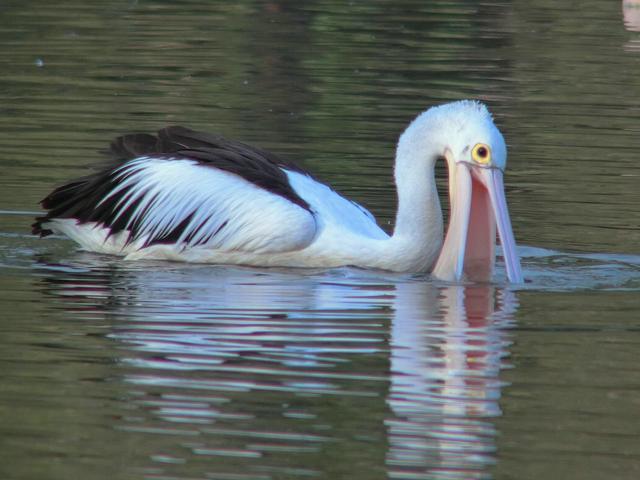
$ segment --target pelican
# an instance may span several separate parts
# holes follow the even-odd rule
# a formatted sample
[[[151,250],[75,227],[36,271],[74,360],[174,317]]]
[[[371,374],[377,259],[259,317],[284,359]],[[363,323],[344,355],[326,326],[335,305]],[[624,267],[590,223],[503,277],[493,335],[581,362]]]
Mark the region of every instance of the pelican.
[[[504,192],[503,177],[507,154],[505,142],[485,105],[475,101],[464,100],[429,108],[413,120],[398,140],[394,173],[399,202],[392,236],[378,226],[372,214],[359,204],[345,198],[303,170],[269,152],[239,142],[177,126],[163,128],[157,135],[131,134],[117,138],[110,147],[117,161],[108,167],[55,189],[41,203],[47,214],[36,218],[32,232],[37,235],[64,234],[88,251],[125,256],[125,260],[156,259],[266,267],[305,267],[324,268],[350,266],[399,272],[431,272],[434,277],[447,281],[491,281],[495,262],[496,226],[502,247],[508,279],[515,284],[523,281]],[[451,211],[447,234],[443,236],[443,220],[433,169],[440,158],[447,162]]]

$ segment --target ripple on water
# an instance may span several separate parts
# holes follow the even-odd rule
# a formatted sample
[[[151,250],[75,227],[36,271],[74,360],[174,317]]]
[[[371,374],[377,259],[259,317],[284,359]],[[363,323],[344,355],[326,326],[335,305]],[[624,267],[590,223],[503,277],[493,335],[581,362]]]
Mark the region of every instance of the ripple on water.
[[[569,291],[580,290],[619,291],[640,291],[640,255],[635,255],[600,253],[571,253],[532,247],[520,247],[520,252],[525,270],[525,277],[527,281],[523,288],[533,290]]]
[[[518,302],[511,292],[491,285],[474,288],[436,285],[423,279],[346,269],[315,273],[159,263],[128,265],[108,258],[86,254],[73,254],[72,259],[39,264],[36,269],[46,292],[70,314],[109,325],[104,337],[117,349],[118,380],[128,387],[127,412],[117,430],[146,438],[150,459],[167,475],[182,465],[193,465],[203,458],[235,463],[262,475],[319,475],[326,470],[320,459],[340,445],[343,454],[386,464],[392,478],[409,478],[418,470],[453,478],[470,478],[455,473],[460,469],[477,477],[493,460],[495,430],[490,419],[500,414],[500,372],[509,342],[505,336]],[[382,456],[369,446],[388,443],[391,448]],[[173,444],[158,452],[152,445]],[[307,464],[306,471],[295,458]]]

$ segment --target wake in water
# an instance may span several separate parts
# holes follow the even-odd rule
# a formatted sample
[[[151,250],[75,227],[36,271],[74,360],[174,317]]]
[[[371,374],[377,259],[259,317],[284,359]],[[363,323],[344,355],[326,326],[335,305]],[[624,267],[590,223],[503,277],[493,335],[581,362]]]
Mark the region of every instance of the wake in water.
[[[633,255],[602,253],[571,253],[535,247],[521,246],[519,250],[523,265],[524,275],[527,282],[519,289],[534,290],[566,291],[579,290],[601,290],[634,291],[640,290],[640,255]]]

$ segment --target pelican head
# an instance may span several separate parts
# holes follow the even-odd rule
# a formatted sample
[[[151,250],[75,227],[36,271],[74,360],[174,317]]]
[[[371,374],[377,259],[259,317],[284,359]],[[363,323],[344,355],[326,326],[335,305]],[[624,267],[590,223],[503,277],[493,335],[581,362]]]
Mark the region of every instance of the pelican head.
[[[501,243],[508,277],[511,282],[519,283],[523,280],[504,192],[503,175],[506,166],[507,150],[503,136],[495,125],[487,108],[479,102],[465,100],[443,105],[429,109],[416,118],[401,137],[398,148],[399,152],[406,147],[414,152],[414,161],[419,158],[433,170],[437,159],[445,159],[448,167],[450,210],[449,224],[445,238],[432,270],[433,277],[448,281],[490,281],[493,275],[495,259],[496,227]]]

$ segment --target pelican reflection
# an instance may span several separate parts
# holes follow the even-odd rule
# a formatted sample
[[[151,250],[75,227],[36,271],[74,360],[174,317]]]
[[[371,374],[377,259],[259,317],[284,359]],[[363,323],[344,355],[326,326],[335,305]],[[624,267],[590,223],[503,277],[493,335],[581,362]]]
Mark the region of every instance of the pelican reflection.
[[[501,368],[508,353],[509,328],[518,305],[514,292],[493,286],[442,286],[423,280],[345,269],[316,273],[264,271],[236,268],[142,264],[125,268],[92,256],[80,257],[84,263],[64,266],[43,264],[40,276],[44,289],[71,315],[109,327],[104,344],[117,358],[111,375],[132,392],[125,408],[137,412],[133,423],[114,425],[125,434],[147,436],[140,450],[151,460],[159,453],[184,460],[190,467],[189,474],[223,471],[244,474],[265,468],[298,469],[336,477],[351,469],[354,462],[362,462],[395,478],[486,478],[496,450],[493,418],[500,415]],[[158,466],[164,475],[183,476],[182,463]],[[233,468],[226,463],[223,453],[234,455]],[[335,457],[331,466],[323,460],[330,450]],[[199,466],[204,451],[212,454],[208,462]]]

